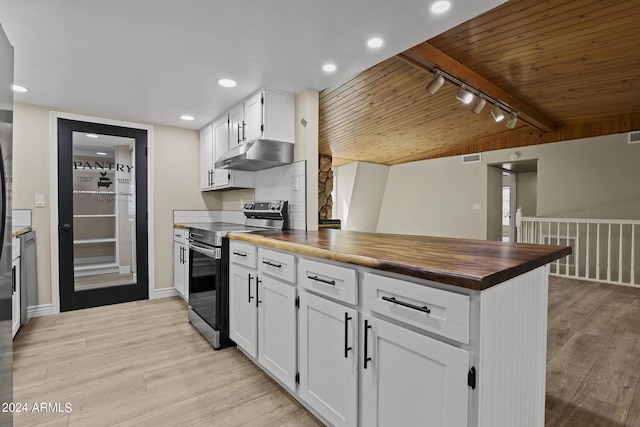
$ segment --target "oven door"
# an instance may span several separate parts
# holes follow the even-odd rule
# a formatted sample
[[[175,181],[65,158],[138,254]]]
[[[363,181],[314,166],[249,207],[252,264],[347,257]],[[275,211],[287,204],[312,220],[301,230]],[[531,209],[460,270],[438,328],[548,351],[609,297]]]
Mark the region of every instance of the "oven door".
[[[222,272],[222,248],[203,245],[196,242],[190,241],[189,244],[190,257],[189,262],[189,304],[194,312],[212,328],[218,330],[219,328],[219,317],[217,311],[217,302]]]

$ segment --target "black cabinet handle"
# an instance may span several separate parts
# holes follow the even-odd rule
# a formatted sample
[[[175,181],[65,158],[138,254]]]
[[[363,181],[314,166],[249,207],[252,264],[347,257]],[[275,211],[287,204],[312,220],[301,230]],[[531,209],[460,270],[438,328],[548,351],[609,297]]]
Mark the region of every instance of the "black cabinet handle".
[[[319,282],[328,284],[332,286],[335,286],[335,280],[328,280],[322,279],[317,276],[307,276],[308,279],[313,280]]]
[[[261,282],[258,277],[257,275],[256,278],[256,307],[257,309],[259,305],[262,301],[259,300],[259,291],[258,287]]]
[[[426,306],[422,306],[422,307],[412,304],[398,300],[394,297],[388,297],[384,296],[383,295],[382,300],[409,308],[426,313],[430,313],[430,309]]]
[[[240,137],[240,125],[238,122],[237,126],[237,130],[238,134],[237,139],[237,143],[239,144],[241,140]]]
[[[364,369],[367,369],[367,366],[368,362],[372,360],[368,355],[368,329],[370,329],[373,327],[369,324],[368,320],[365,320],[364,325]]]
[[[251,281],[252,277],[251,274],[248,274],[248,303],[251,303],[251,301],[253,298],[251,295]]]
[[[352,347],[348,346],[348,323],[352,318],[347,314],[349,313],[345,312],[345,326],[344,337],[345,341],[344,346],[344,357],[348,359],[348,351],[352,350]]]
[[[16,291],[16,268],[14,265],[12,268],[12,293],[15,293]]]
[[[245,130],[246,124],[244,120],[242,122],[242,141],[245,141],[246,139]]]
[[[234,255],[240,256],[243,257],[247,257],[247,254],[234,251],[233,254]]]
[[[269,261],[263,261],[263,264],[265,264],[273,267],[280,268],[282,267],[282,264],[276,264]]]

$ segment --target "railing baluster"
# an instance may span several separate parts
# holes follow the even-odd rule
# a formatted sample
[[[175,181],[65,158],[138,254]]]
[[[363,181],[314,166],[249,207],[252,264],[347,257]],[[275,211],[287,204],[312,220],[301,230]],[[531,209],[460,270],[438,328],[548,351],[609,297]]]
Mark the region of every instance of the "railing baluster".
[[[574,255],[575,273],[574,275],[576,278],[579,277],[579,222],[575,222],[576,230],[575,246]]]
[[[611,225],[609,222],[608,227],[607,249],[607,281],[611,281]]]
[[[597,223],[596,238],[596,280],[600,280],[600,223]]]
[[[619,227],[620,228],[619,233],[619,251],[618,256],[619,264],[618,277],[618,281],[623,284],[623,279],[622,275],[623,269],[622,270],[623,250],[623,224],[620,224]]]
[[[630,275],[630,283],[632,284],[636,284],[635,279],[635,224],[632,224],[631,231],[631,254]]]
[[[587,221],[586,236],[586,242],[585,263],[585,278],[589,279],[590,269],[590,235],[589,233],[590,229],[590,225]]]
[[[570,239],[570,224],[568,221],[566,224],[567,231],[566,234],[566,245],[571,247],[569,237]],[[569,260],[570,256],[568,254],[565,258],[565,275],[569,277]]]

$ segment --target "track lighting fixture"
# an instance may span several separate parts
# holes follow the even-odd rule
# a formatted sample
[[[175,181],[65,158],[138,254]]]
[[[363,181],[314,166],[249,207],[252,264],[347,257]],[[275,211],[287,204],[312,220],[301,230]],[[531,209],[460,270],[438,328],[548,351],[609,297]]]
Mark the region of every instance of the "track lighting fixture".
[[[465,104],[469,104],[473,99],[474,96],[473,93],[466,89],[466,85],[462,84],[459,89],[458,94],[457,92],[456,98]]]
[[[504,118],[504,114],[497,104],[494,104],[494,106],[491,111],[491,113],[495,121],[498,122],[502,121]]]
[[[439,88],[443,86],[445,79],[460,86],[456,96],[457,99],[466,104],[470,104],[475,96],[478,99],[472,109],[472,113],[480,114],[487,103],[493,104],[491,114],[496,122],[500,122],[505,119],[505,114],[510,114],[506,124],[507,129],[514,129],[517,123],[518,117],[518,112],[505,103],[482,92],[475,88],[467,86],[466,83],[454,76],[437,68],[433,68],[434,76],[432,81],[426,88],[429,93],[433,95]]]
[[[480,113],[486,104],[486,101],[483,95],[479,95],[478,99],[472,110],[472,112],[476,114],[480,114]]]
[[[427,87],[427,91],[432,95],[436,93],[444,83],[444,77],[437,68],[434,71],[434,77],[432,81]]]

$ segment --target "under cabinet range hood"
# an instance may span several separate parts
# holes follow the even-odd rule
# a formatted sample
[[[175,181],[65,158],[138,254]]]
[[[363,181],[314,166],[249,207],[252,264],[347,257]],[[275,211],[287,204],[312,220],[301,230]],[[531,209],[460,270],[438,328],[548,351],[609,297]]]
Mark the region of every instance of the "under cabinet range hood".
[[[230,150],[220,157],[215,164],[215,169],[226,169],[252,171],[257,171],[292,163],[293,161],[293,151],[294,147],[292,143],[271,140],[260,139],[237,146]]]

